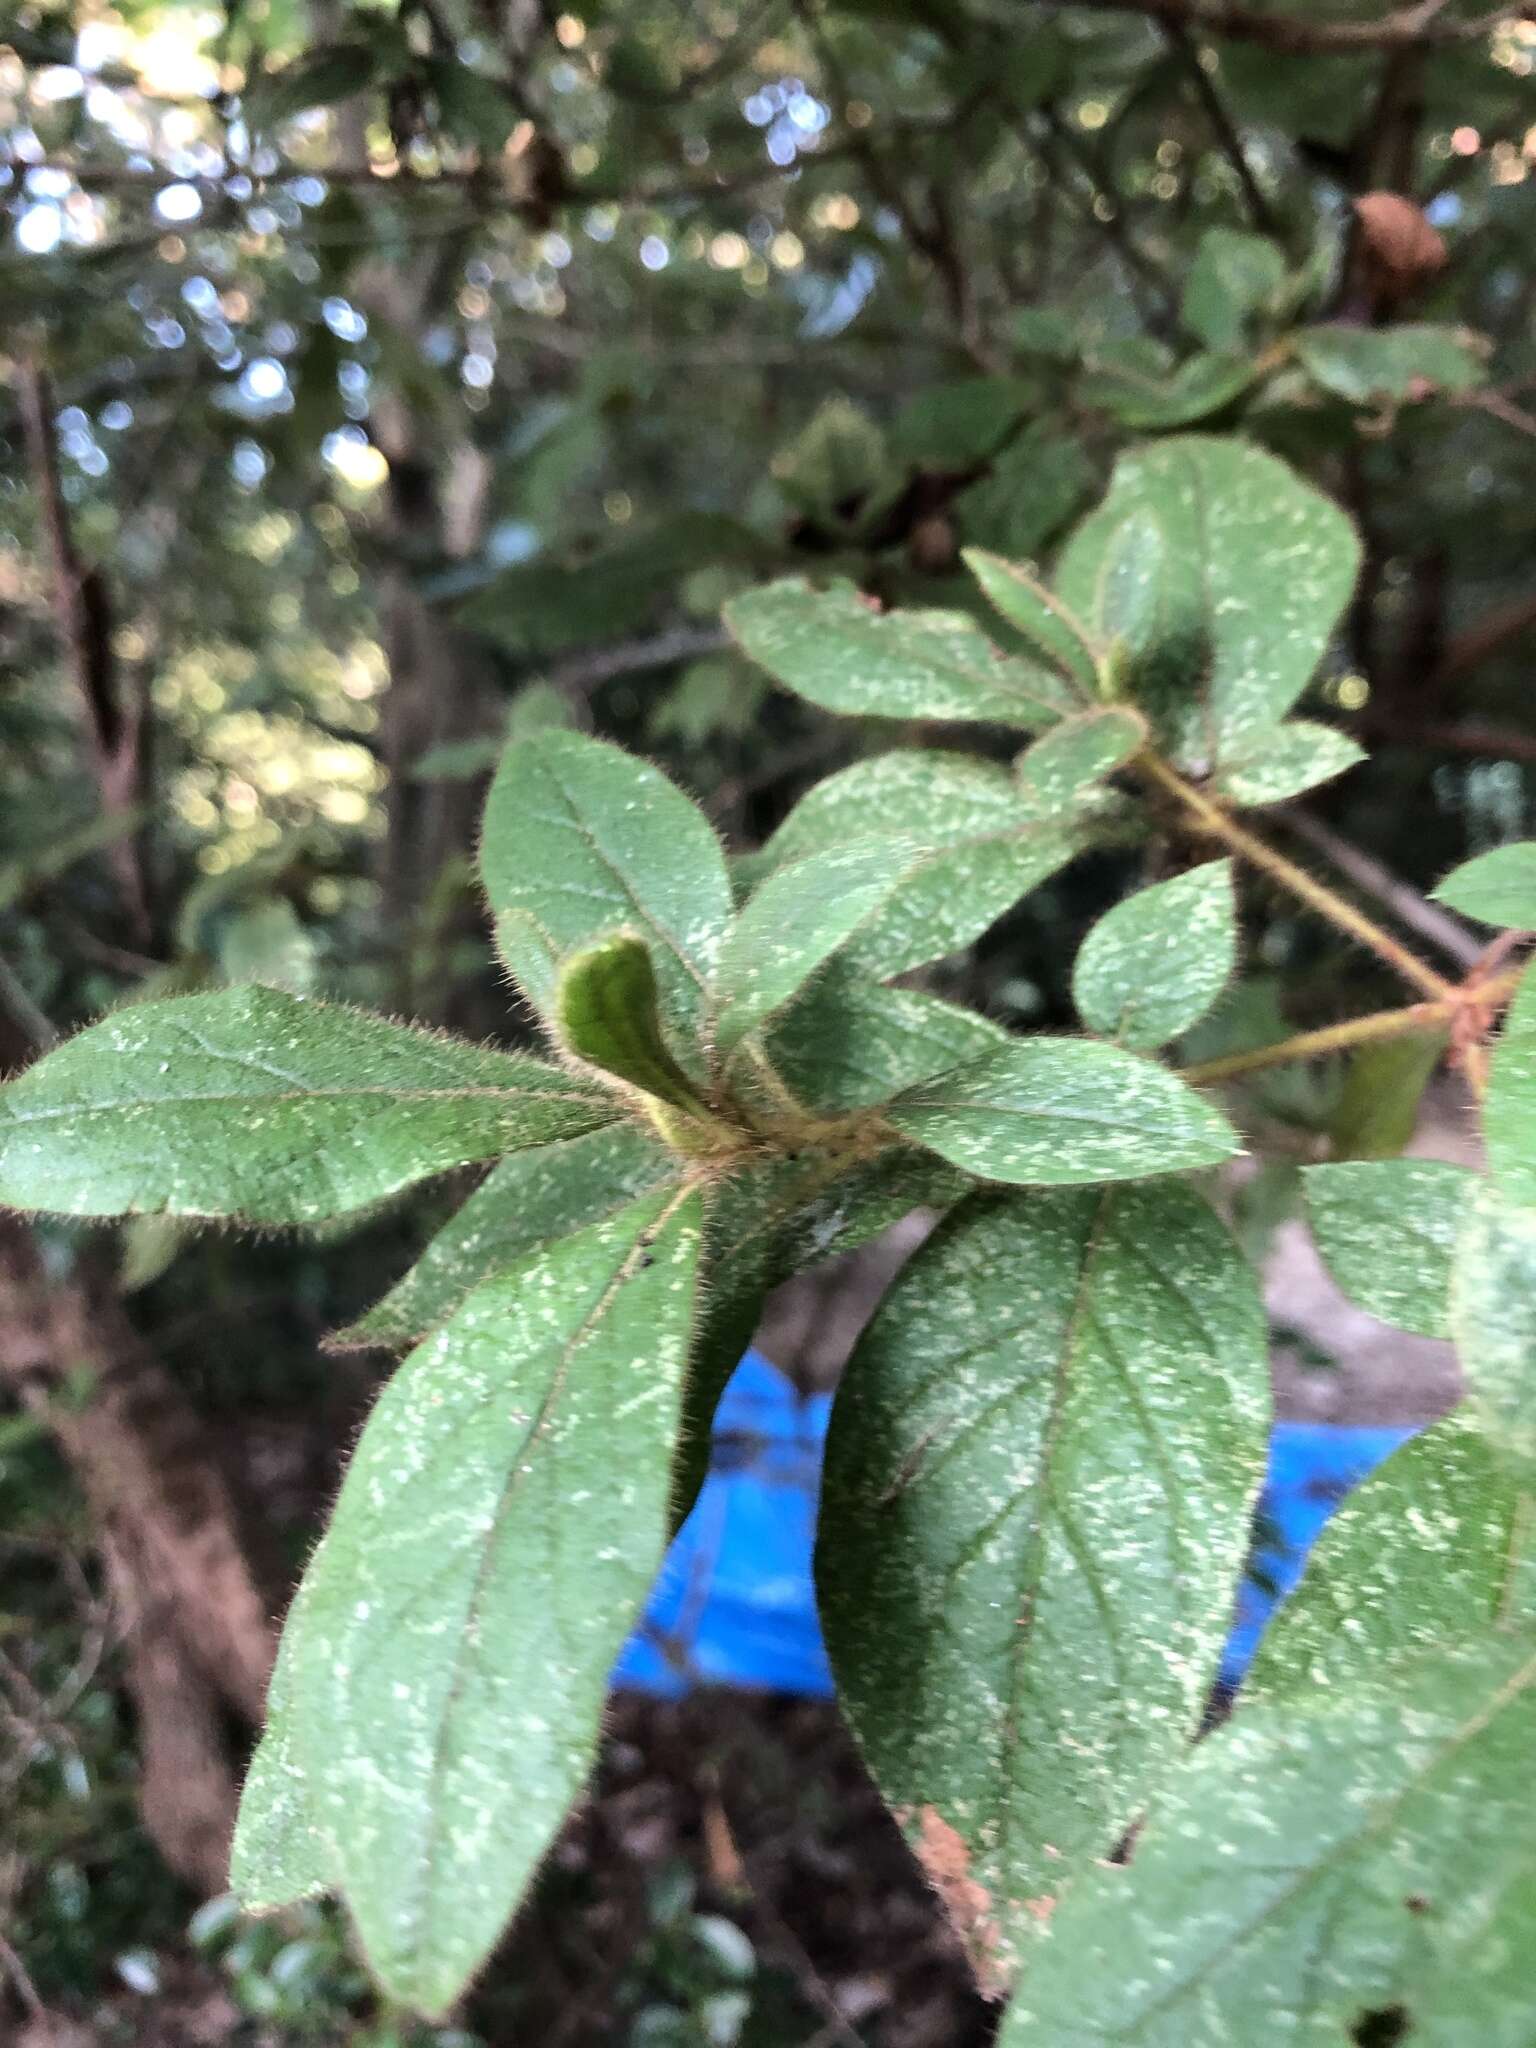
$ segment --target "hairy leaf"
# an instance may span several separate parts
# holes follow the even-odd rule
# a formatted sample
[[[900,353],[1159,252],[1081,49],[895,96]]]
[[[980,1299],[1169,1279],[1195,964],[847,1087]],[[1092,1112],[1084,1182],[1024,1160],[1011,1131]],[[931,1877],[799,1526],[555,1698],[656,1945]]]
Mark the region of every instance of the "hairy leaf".
[[[427,1245],[408,1273],[364,1315],[331,1341],[339,1346],[372,1344],[396,1346],[413,1342],[444,1320],[482,1279],[536,1248],[606,1216],[677,1174],[675,1158],[640,1125],[624,1122],[519,1152],[500,1162]]]
[[[349,1213],[429,1176],[612,1121],[614,1100],[533,1059],[436,1036],[377,1017],[253,985],[133,1007],[84,1030],[0,1091],[0,1203],[82,1216],[160,1213],[299,1225]]]
[[[1194,765],[1220,760],[1285,715],[1312,677],[1355,580],[1359,544],[1345,515],[1276,459],[1238,439],[1175,437],[1121,456],[1105,503],[1070,538],[1058,569],[1057,592],[1078,616],[1091,615],[1111,538],[1130,514],[1143,510],[1159,521],[1168,543],[1164,617],[1156,662],[1138,664],[1137,700],[1181,761]]]
[[[332,1522],[294,1607],[285,1654],[290,1692],[276,1743],[323,1848],[308,1866],[289,1851],[276,1874],[260,1867],[270,1828],[271,1769],[258,1771],[241,1826],[235,1869],[247,1896],[269,1900],[293,1876],[312,1878],[321,1863],[346,1898],[372,1969],[389,1995],[428,2014],[446,2010],[489,1952],[585,1777],[596,1744],[608,1673],[664,1552],[670,1470],[693,1307],[701,1198],[661,1192],[482,1281],[447,1324],[406,1362],[379,1401],[354,1455]]]
[[[772,1038],[772,1061],[799,1098],[820,1111],[837,1112],[878,1105],[921,1081],[1011,1042],[1004,1028],[974,1013],[919,991],[889,988],[858,981],[847,972],[835,970],[788,1013]]]
[[[998,613],[1030,642],[1080,695],[1092,700],[1097,688],[1097,653],[1085,624],[1072,617],[1062,604],[1022,565],[1011,562],[982,548],[962,549],[963,560]]]
[[[547,1008],[547,968],[539,973],[537,939],[556,957],[624,927],[638,932],[653,946],[662,1012],[675,1055],[692,1071],[706,989],[734,909],[723,853],[703,813],[656,769],[604,742],[561,730],[546,730],[508,748],[488,796],[481,850],[483,882],[498,924],[509,911],[531,921],[532,931],[513,922],[520,949],[508,960],[533,1001]]]
[[[789,1003],[817,969],[877,919],[925,853],[908,839],[867,839],[815,852],[775,870],[759,885],[740,912],[722,948],[715,979],[716,1000],[721,1010],[715,1034],[716,1050],[726,1055]]]
[[[1328,1524],[1308,1560],[1301,1584],[1284,1603],[1260,1644],[1245,1687],[1253,1695],[1327,1689],[1347,1695],[1350,1686],[1379,1679],[1393,1659],[1418,1650],[1475,1639],[1511,1617],[1536,1618],[1536,1584],[1527,1552],[1536,1528],[1529,1524],[1520,1486],[1478,1429],[1460,1412],[1427,1429],[1394,1452],[1347,1500]]]
[[[725,606],[725,619],[744,651],[789,689],[829,711],[903,719],[975,720],[1031,727],[1050,723],[1073,703],[1061,676],[1029,659],[1002,656],[970,617],[955,611],[907,610],[884,614],[874,610],[851,583],[840,580],[821,592],[797,581],[783,581],[744,593]]]
[[[1496,1449],[1530,1473],[1536,1472],[1536,1208],[1514,1206],[1486,1185],[1467,1208],[1451,1273],[1450,1320],[1473,1405]]]
[[[650,951],[643,938],[620,932],[568,956],[560,966],[556,988],[556,1025],[561,1044],[572,1054],[650,1096],[691,1114],[707,1115],[706,1106],[665,1045],[660,1022],[657,984]]]
[[[1317,1247],[1339,1287],[1379,1319],[1427,1337],[1446,1337],[1451,1265],[1463,1217],[1478,1185],[1477,1177],[1462,1167],[1433,1160],[1385,1159],[1317,1165],[1302,1170],[1307,1212]]]
[[[1536,972],[1528,971],[1519,985],[1493,1053],[1483,1115],[1483,1124],[1490,1174],[1504,1195],[1514,1203],[1536,1209]]]
[[[1375,1682],[1340,1691],[1329,1688],[1252,1705],[1200,1745],[1155,1808],[1128,1868],[1098,1867],[1063,1896],[1000,2034],[1000,2048],[1042,2041],[1069,2048],[1135,2041],[1142,2048],[1219,2048],[1274,2038],[1278,2015],[1297,2042],[1422,2040],[1439,2048],[1479,2048],[1524,2037],[1530,2016],[1529,1904],[1536,1881],[1536,1834],[1528,1794],[1528,1763],[1536,1737],[1536,1640],[1515,1629],[1399,1659]]]
[[[1134,1050],[1153,1051],[1192,1026],[1212,1008],[1235,969],[1237,941],[1231,860],[1212,862],[1136,893],[1111,909],[1090,931],[1077,956],[1073,972],[1073,997],[1085,1026]]]
[[[1117,706],[1076,714],[1059,722],[1033,743],[1015,760],[1015,774],[1028,800],[1045,812],[1068,812],[1081,797],[1138,753],[1147,740],[1145,720],[1128,707]]]
[[[1212,782],[1212,789],[1236,805],[1265,805],[1284,801],[1348,770],[1366,758],[1364,750],[1346,735],[1333,728],[1305,720],[1291,720],[1246,738],[1227,755]]]
[[[816,1559],[821,1610],[845,1708],[878,1781],[923,1846],[953,1830],[961,1848],[950,1874],[973,1907],[968,1944],[984,1971],[1007,1974],[1025,1930],[1081,1861],[1108,1853],[1195,1729],[1220,1652],[1262,1465],[1268,1401],[1265,1324],[1252,1274],[1210,1208],[1187,1188],[974,1196],[950,1216],[897,1282],[859,1346],[834,1408]]]
[[[1433,893],[1436,899],[1462,913],[1490,925],[1521,930],[1536,929],[1536,841],[1525,840],[1499,846],[1457,867]]]
[[[774,864],[891,830],[893,824],[928,848],[886,906],[869,919],[843,951],[843,960],[871,979],[883,979],[962,949],[1043,880],[1065,865],[1089,838],[1090,826],[1080,818],[1043,810],[1004,769],[983,761],[940,751],[899,751],[857,764],[817,784],[793,810],[765,850]]]
[[[1240,1149],[1226,1118],[1164,1067],[1113,1046],[1089,1040],[1038,1037],[1023,1039],[916,1086],[897,1098],[886,1114],[894,1128],[982,1179],[1045,1187],[1133,1179],[1219,1164]]]

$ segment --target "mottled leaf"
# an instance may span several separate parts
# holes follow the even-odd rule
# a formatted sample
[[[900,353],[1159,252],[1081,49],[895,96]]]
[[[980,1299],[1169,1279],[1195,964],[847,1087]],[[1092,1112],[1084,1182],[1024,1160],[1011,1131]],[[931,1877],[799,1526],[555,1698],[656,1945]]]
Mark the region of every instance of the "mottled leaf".
[[[1152,1051],[1191,1027],[1213,1007],[1235,969],[1237,939],[1231,861],[1215,861],[1138,892],[1112,908],[1089,932],[1073,965],[1073,997],[1085,1026],[1135,1050]]]
[[[1034,887],[1066,864],[1088,839],[1090,826],[1078,818],[1043,810],[1006,770],[987,762],[937,750],[898,751],[857,764],[817,784],[793,810],[765,850],[773,865],[889,831],[894,824],[928,849],[883,909],[870,918],[843,950],[842,958],[872,980],[886,978],[966,947]]]
[[[770,1049],[774,1064],[798,1098],[824,1113],[875,1106],[920,1082],[1013,1041],[1003,1027],[972,1012],[920,991],[889,988],[857,980],[846,971],[834,971],[791,1010],[774,1034]]]
[[[1536,1877],[1536,1830],[1528,1794],[1529,1760],[1536,1741],[1536,1645],[1525,1629],[1400,1658],[1375,1682],[1255,1703],[1202,1743],[1155,1807],[1128,1868],[1102,1866],[1087,1873],[1063,1896],[1001,2031],[999,2048],[1092,2048],[1134,2040],[1142,2048],[1217,2048],[1276,2039],[1277,2022],[1295,2042],[1422,2040],[1439,2048],[1487,2048],[1490,2041],[1517,2043],[1528,2033],[1532,1991],[1528,1913]]]
[[[623,1122],[513,1154],[499,1163],[427,1245],[408,1273],[363,1316],[330,1341],[339,1346],[373,1344],[398,1347],[413,1342],[442,1322],[478,1282],[536,1248],[600,1219],[677,1174],[675,1157],[639,1125]]]
[[[908,1090],[889,1107],[888,1119],[896,1129],[982,1179],[1042,1187],[1134,1179],[1218,1164],[1238,1151],[1237,1137],[1222,1114],[1163,1067],[1119,1048],[1091,1040],[1039,1037],[1020,1040]]]
[[[1499,846],[1457,867],[1433,893],[1436,899],[1456,910],[1489,925],[1520,930],[1536,929],[1536,841],[1526,840]]]
[[[535,1060],[430,1034],[374,1016],[254,986],[123,1009],[81,1033],[0,1090],[0,1203],[79,1216],[159,1213],[295,1225],[347,1214],[426,1177],[612,1121],[614,1100]]]
[[[1249,1695],[1327,1689],[1338,1692],[1379,1678],[1393,1659],[1422,1649],[1466,1641],[1515,1616],[1536,1617],[1536,1586],[1526,1553],[1535,1534],[1516,1479],[1464,1413],[1431,1426],[1394,1452],[1338,1509],[1308,1559],[1301,1585],[1284,1602],[1261,1642],[1245,1686]]]
[[[385,1388],[355,1452],[330,1526],[293,1607],[284,1651],[291,1691],[275,1743],[323,1850],[307,1860],[287,1849],[276,1874],[260,1866],[272,1829],[273,1769],[259,1769],[236,1844],[236,1883],[253,1900],[320,1869],[345,1896],[371,1967],[388,1995],[429,2015],[445,2011],[489,1952],[586,1776],[596,1746],[608,1674],[664,1552],[671,1464],[693,1308],[700,1197],[659,1193],[484,1280]]]
[[[1536,972],[1528,971],[1519,985],[1493,1053],[1483,1113],[1483,1127],[1491,1177],[1511,1202],[1536,1209]]]
[[[1023,566],[980,548],[962,549],[962,558],[996,611],[1031,643],[1078,693],[1091,700],[1097,689],[1097,652],[1085,624],[1079,621]]]
[[[1451,1265],[1462,1221],[1479,1183],[1469,1170],[1437,1160],[1382,1159],[1317,1165],[1302,1170],[1308,1217],[1317,1246],[1334,1279],[1347,1295],[1381,1320],[1428,1337],[1446,1337]]]
[[[1252,1273],[1207,1205],[1187,1189],[1168,1187],[973,1198],[952,1214],[904,1273],[861,1342],[835,1404],[816,1558],[821,1611],[844,1705],[881,1788],[923,1845],[952,1831],[961,1851],[950,1872],[969,1907],[968,1946],[986,1974],[1007,1975],[1025,1930],[1081,1862],[1109,1852],[1195,1729],[1220,1653],[1262,1466],[1268,1403],[1265,1324]]]
[[[1337,729],[1306,720],[1291,720],[1246,738],[1226,755],[1212,781],[1213,790],[1238,806],[1263,805],[1282,802],[1342,773],[1366,758],[1363,748]]]
[[[1162,441],[1121,456],[1105,503],[1071,536],[1058,567],[1057,593],[1077,616],[1091,616],[1110,539],[1130,514],[1144,510],[1157,520],[1168,542],[1164,617],[1156,662],[1138,664],[1136,698],[1181,761],[1194,765],[1222,758],[1283,717],[1312,677],[1352,588],[1359,559],[1359,544],[1345,515],[1275,458],[1239,440],[1189,436]]]
[[[823,964],[876,921],[925,854],[911,839],[864,839],[806,855],[771,872],[743,906],[722,947],[715,978],[715,996],[720,1012],[714,1035],[717,1051],[727,1054],[784,1008]]]
[[[507,912],[531,922],[508,927],[521,948],[509,962],[533,1001],[547,1004],[547,973],[539,972],[539,941],[556,958],[623,927],[637,931],[653,948],[663,1016],[675,1055],[692,1071],[706,989],[734,909],[723,853],[703,813],[654,767],[605,743],[567,731],[546,730],[508,748],[488,796],[481,849],[481,874],[499,930]]]
[[[789,689],[822,708],[840,713],[901,719],[976,720],[1032,727],[1050,723],[1073,703],[1059,674],[1028,659],[1002,656],[971,618],[960,612],[931,610],[876,611],[851,583],[840,581],[821,591],[797,581],[783,581],[741,594],[725,607],[725,619],[744,651]]]
[[[1530,1473],[1536,1472],[1536,1209],[1507,1203],[1494,1188],[1484,1186],[1466,1209],[1451,1275],[1450,1321],[1473,1406],[1496,1450]]]
[[[1069,812],[1077,801],[1139,752],[1148,738],[1145,721],[1130,707],[1115,706],[1066,717],[1035,741],[1015,760],[1015,774],[1028,801],[1046,812]]]

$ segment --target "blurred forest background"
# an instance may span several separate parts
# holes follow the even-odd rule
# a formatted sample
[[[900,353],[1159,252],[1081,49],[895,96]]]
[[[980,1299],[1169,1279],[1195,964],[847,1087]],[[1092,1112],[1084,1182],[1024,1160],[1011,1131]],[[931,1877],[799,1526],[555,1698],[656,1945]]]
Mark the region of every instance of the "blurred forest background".
[[[704,802],[734,848],[755,846],[811,780],[905,733],[822,717],[731,653],[719,604],[768,573],[842,571],[883,599],[972,605],[961,544],[1037,561],[1100,490],[1118,448],[1161,430],[1241,431],[1284,456],[1350,508],[1367,546],[1346,640],[1307,708],[1365,742],[1372,757],[1276,828],[1411,919],[1433,878],[1470,852],[1532,830],[1536,625],[1536,8],[1333,0],[570,0],[136,0],[54,7],[37,0],[0,18],[0,1069],[113,1005],[253,977],[511,1041],[527,1030],[498,973],[472,879],[474,817],[503,739],[555,721],[606,733],[660,761]],[[458,2028],[416,2029],[377,2007],[328,1908],[246,1923],[222,1897],[224,1841],[281,1607],[387,1360],[319,1346],[405,1265],[436,1213],[419,1198],[312,1240],[239,1241],[150,1219],[110,1232],[0,1222],[0,2039],[53,2048],[206,2042],[920,2044],[984,2041],[989,2020],[826,1708],[782,1703],[621,1704],[600,1787]],[[1017,1025],[1069,1020],[1061,963],[1144,854],[1095,855],[1037,893],[931,983]],[[1257,897],[1242,1015],[1318,1022],[1369,1003],[1373,972]],[[1271,1079],[1261,1109],[1292,1146],[1359,1150],[1426,1078],[1377,1068]],[[1289,1199],[1283,1170],[1252,1192],[1245,1227],[1262,1233]]]

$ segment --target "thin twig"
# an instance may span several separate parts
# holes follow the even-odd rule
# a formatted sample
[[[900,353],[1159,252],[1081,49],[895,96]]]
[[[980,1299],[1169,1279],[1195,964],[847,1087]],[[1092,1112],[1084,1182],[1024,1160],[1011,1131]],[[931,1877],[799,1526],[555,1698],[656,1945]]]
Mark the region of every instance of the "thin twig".
[[[1303,811],[1288,810],[1277,813],[1278,821],[1321,854],[1358,888],[1387,906],[1401,922],[1438,947],[1465,968],[1476,964],[1484,951],[1482,943],[1454,918],[1390,872],[1384,864],[1349,842],[1321,820]]]
[[[1438,1002],[1455,997],[1455,986],[1343,898],[1247,830],[1231,814],[1192,785],[1157,754],[1148,749],[1134,763],[1147,778],[1178,803],[1192,826],[1229,848],[1331,924],[1385,961],[1408,983]]]
[[[1159,22],[1165,38],[1184,63],[1192,85],[1218,143],[1236,174],[1254,225],[1268,235],[1279,235],[1279,223],[1247,159],[1241,136],[1201,58],[1201,51],[1185,22],[1165,18]]]

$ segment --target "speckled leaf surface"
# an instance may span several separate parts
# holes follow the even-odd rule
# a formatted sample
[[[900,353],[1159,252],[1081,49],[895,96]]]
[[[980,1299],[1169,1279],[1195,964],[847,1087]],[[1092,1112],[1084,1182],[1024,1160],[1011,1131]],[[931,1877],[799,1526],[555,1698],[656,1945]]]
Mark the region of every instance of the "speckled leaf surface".
[[[771,840],[766,853],[775,864],[897,827],[929,849],[884,908],[868,921],[844,949],[842,958],[873,980],[886,978],[962,949],[1042,881],[1062,868],[1090,839],[1089,825],[1033,801],[1005,769],[970,757],[934,750],[899,751],[859,763],[820,782],[804,797]]]
[[[1536,1209],[1536,973],[1528,970],[1520,983],[1493,1052],[1482,1118],[1490,1175],[1504,1196],[1515,1203]]]
[[[1252,1274],[1210,1208],[1187,1188],[1169,1186],[1030,1196],[977,1195],[954,1211],[896,1284],[859,1346],[834,1406],[816,1558],[822,1616],[846,1711],[885,1796],[923,1837],[928,1810],[964,1844],[963,1875],[987,1901],[972,1928],[972,1951],[1006,1975],[1027,1930],[1079,1863],[1108,1853],[1193,1732],[1220,1652],[1263,1460],[1268,1404],[1265,1322]]]
[[[921,991],[890,988],[857,980],[847,972],[835,970],[794,1006],[773,1035],[770,1049],[775,1065],[800,1100],[822,1112],[845,1111],[878,1105],[919,1082],[1012,1042],[1003,1026]]]
[[[820,590],[790,579],[744,593],[725,606],[725,620],[744,652],[793,692],[831,712],[902,719],[973,720],[1031,727],[1050,723],[1074,704],[1066,682],[1055,671],[1031,660],[1001,654],[972,619],[962,612],[918,609],[880,613],[846,580]]]
[[[1403,1657],[1374,1683],[1251,1705],[1200,1745],[1154,1810],[1128,1868],[1101,1867],[1087,1873],[1063,1896],[1005,2021],[998,2048],[1091,2048],[1134,2041],[1141,2048],[1220,2048],[1279,2040],[1311,2044],[1392,2039],[1454,2048],[1527,2043],[1536,1984],[1528,1914],[1536,1880],[1536,1823],[1529,1794],[1530,1759],[1536,1746],[1536,1642],[1524,1628]]]
[[[0,1203],[81,1216],[159,1213],[298,1225],[352,1212],[428,1176],[610,1122],[614,1102],[539,1061],[408,1028],[379,1017],[252,985],[123,1009],[81,1033],[0,1090]]]
[[[1256,806],[1283,802],[1350,769],[1366,758],[1364,749],[1337,729],[1306,720],[1289,720],[1243,742],[1224,758],[1210,784],[1213,791],[1237,806]]]
[[[1492,1445],[1530,1475],[1536,1473],[1536,1209],[1506,1202],[1494,1188],[1483,1187],[1468,1207],[1457,1245],[1451,1276],[1450,1322],[1474,1410],[1481,1418]]]
[[[510,1264],[535,1248],[596,1221],[676,1175],[676,1159],[636,1123],[623,1122],[513,1154],[496,1165],[445,1226],[433,1236],[409,1271],[362,1317],[332,1341],[338,1344],[401,1346],[413,1342],[447,1318],[474,1286],[496,1269]]]
[[[1339,1287],[1362,1307],[1385,1322],[1430,1338],[1448,1336],[1448,1305],[1452,1259],[1463,1218],[1480,1184],[1474,1173],[1447,1162],[1412,1159],[1382,1159],[1323,1164],[1302,1169],[1308,1221],[1321,1256]]]
[[[962,549],[962,557],[984,594],[1002,618],[1024,635],[1078,696],[1091,702],[1096,694],[1097,652],[1084,622],[1078,620],[1024,567],[981,548]]]
[[[1168,544],[1159,660],[1138,675],[1137,699],[1181,760],[1189,764],[1217,760],[1284,716],[1311,679],[1352,588],[1360,559],[1357,537],[1344,514],[1272,456],[1237,439],[1184,436],[1158,442],[1120,457],[1105,504],[1071,536],[1058,568],[1057,591],[1074,614],[1091,616],[1110,540],[1127,516],[1144,509],[1160,523]]]
[[[1116,905],[1091,928],[1073,964],[1073,998],[1086,1027],[1136,1050],[1152,1051],[1194,1025],[1213,1007],[1236,967],[1237,936],[1231,860],[1208,863],[1140,891]]]
[[[547,968],[541,970],[538,937],[556,957],[622,928],[636,930],[652,946],[665,1023],[686,1066],[697,1036],[707,985],[732,915],[732,898],[723,852],[704,814],[655,767],[606,743],[567,731],[547,730],[507,748],[487,799],[480,868],[494,918],[517,912],[532,930],[513,922],[519,955],[508,960],[532,1000],[546,1002]]]
[[[321,1838],[330,1881],[344,1893],[372,1969],[389,1995],[428,2014],[444,2011],[488,1953],[586,1776],[597,1738],[608,1673],[664,1553],[671,1465],[693,1309],[700,1236],[700,1196],[660,1192],[482,1282],[387,1386],[361,1437],[329,1528],[296,1602],[285,1651],[292,1694],[274,1740],[293,1778],[288,1796]],[[264,1804],[247,1806],[238,1868],[252,1897],[269,1891],[255,1855],[270,1826],[274,1771],[258,1772]],[[304,1869],[289,1847],[283,1874]]]
[[[1140,1178],[1219,1164],[1239,1150],[1236,1135],[1223,1115],[1165,1068],[1121,1049],[1091,1040],[1039,1037],[1020,1040],[908,1090],[886,1112],[893,1127],[979,1178],[1022,1185],[1059,1186]]]
[[[715,1048],[725,1056],[787,1005],[823,964],[880,916],[922,856],[915,841],[894,838],[861,840],[813,853],[770,872],[743,906],[722,946],[714,983],[719,1016],[715,1031]]]
[[[1437,900],[1466,915],[1493,926],[1522,930],[1536,929],[1536,841],[1526,840],[1499,846],[1455,868],[1433,893]]]
[[[1460,1411],[1404,1444],[1345,1500],[1315,1545],[1298,1589],[1285,1601],[1263,1639],[1245,1684],[1245,1694],[1336,1692],[1378,1679],[1393,1659],[1419,1650],[1471,1640],[1509,1619],[1536,1620],[1536,1582],[1528,1553],[1536,1531],[1522,1503],[1522,1488],[1470,1417]]]
[[[1015,763],[1015,774],[1026,798],[1044,812],[1067,812],[1087,792],[1138,753],[1148,737],[1145,721],[1130,707],[1116,706],[1076,714],[1052,727],[1020,755]]]

